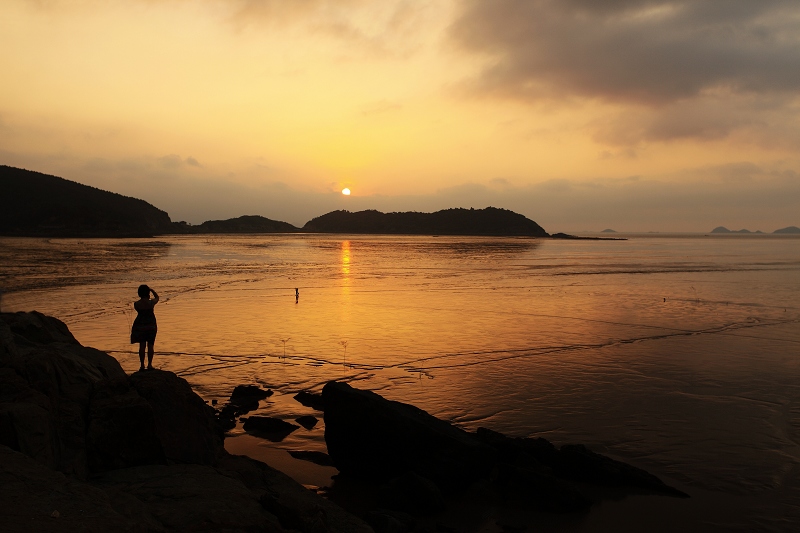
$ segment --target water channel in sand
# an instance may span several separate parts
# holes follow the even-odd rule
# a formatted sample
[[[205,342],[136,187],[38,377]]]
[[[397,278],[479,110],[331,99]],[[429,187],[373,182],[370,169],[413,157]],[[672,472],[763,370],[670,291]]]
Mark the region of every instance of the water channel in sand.
[[[277,391],[258,412],[288,419],[312,412],[290,398],[298,390],[318,390],[329,379],[344,379],[393,399],[408,402],[470,430],[482,425],[515,436],[542,435],[557,444],[576,442],[651,471],[694,497],[686,501],[640,496],[601,505],[573,526],[586,531],[619,524],[620,511],[635,507],[666,527],[701,523],[704,529],[793,530],[800,521],[800,238],[789,236],[631,235],[627,241],[563,241],[511,238],[376,236],[261,235],[253,236],[168,236],[151,239],[97,240],[0,238],[2,310],[37,310],[64,320],[81,343],[111,352],[129,372],[138,368],[138,358],[128,341],[137,284],[148,283],[160,293],[155,366],[183,375],[204,399],[224,402],[235,385],[253,383]],[[322,420],[313,430],[298,430],[280,443],[269,443],[234,430],[225,447],[279,465],[301,482],[324,485],[335,471],[290,458],[285,449],[325,450]]]

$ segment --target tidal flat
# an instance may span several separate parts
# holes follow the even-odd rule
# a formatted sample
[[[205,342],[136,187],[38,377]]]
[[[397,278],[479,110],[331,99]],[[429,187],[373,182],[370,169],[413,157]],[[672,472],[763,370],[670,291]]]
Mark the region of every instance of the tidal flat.
[[[155,365],[184,377],[205,400],[224,402],[237,384],[254,384],[276,391],[255,413],[289,419],[309,412],[291,399],[300,390],[319,391],[326,382],[335,378],[418,407],[471,431],[481,426],[519,437],[542,436],[557,444],[583,443],[596,451],[641,467],[692,496],[688,501],[640,495],[603,503],[569,527],[587,532],[615,526],[667,530],[681,529],[791,531],[800,521],[800,307],[800,238],[789,236],[630,235],[628,241],[557,241],[541,239],[374,236],[271,235],[267,236],[187,236],[118,240],[0,239],[4,311],[36,310],[62,319],[82,344],[111,352],[129,373],[138,368],[138,358],[127,341],[137,285],[148,282],[163,297],[156,309],[159,325]],[[274,443],[246,435],[239,424],[225,441],[227,450],[265,459],[304,483],[323,486],[335,471],[290,457],[286,449],[325,450],[323,423]]]

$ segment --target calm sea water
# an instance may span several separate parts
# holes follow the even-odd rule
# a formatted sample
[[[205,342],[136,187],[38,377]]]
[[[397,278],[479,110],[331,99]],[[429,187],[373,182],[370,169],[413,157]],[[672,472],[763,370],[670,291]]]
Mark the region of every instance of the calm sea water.
[[[207,400],[225,401],[236,384],[255,383],[277,391],[260,411],[289,419],[311,412],[290,399],[298,390],[318,390],[329,379],[344,379],[393,399],[409,402],[471,430],[481,425],[518,436],[541,435],[559,444],[576,442],[647,469],[694,496],[689,500],[639,496],[601,505],[575,528],[603,530],[634,506],[652,518],[652,524],[697,525],[706,530],[793,530],[800,526],[800,238],[789,236],[636,235],[625,241],[561,241],[513,238],[374,236],[264,235],[256,236],[175,236],[136,240],[80,240],[0,239],[2,310],[37,310],[61,318],[83,344],[110,351],[129,372],[138,368],[138,358],[128,340],[137,285],[147,282],[160,293],[155,366],[181,374]],[[321,484],[335,471],[288,458],[285,449],[324,449],[322,420],[314,430],[299,430],[281,443],[268,443],[233,430],[227,448],[276,463],[302,482]]]

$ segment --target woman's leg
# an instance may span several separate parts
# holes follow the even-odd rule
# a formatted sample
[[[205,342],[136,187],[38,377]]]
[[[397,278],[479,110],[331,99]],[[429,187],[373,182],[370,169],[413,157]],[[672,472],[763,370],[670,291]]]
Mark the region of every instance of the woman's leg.
[[[152,361],[154,353],[154,341],[150,341],[147,343],[148,347],[148,369],[152,369]]]
[[[140,366],[140,370],[144,370],[145,368],[144,364],[145,356],[145,344],[147,344],[143,341],[139,343],[139,350]]]

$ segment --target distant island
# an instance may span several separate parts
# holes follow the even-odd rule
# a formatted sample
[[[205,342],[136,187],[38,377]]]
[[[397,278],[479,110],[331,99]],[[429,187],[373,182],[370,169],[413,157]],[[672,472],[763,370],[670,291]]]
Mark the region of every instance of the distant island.
[[[773,234],[800,234],[800,228],[799,228],[795,226],[788,226],[788,227],[780,229],[774,231]]]
[[[202,224],[193,226],[182,222],[173,223],[172,233],[205,234],[240,233],[290,233],[299,231],[298,228],[286,222],[272,220],[259,215],[246,215],[240,217],[224,220],[215,220],[203,222]]]
[[[602,233],[617,233],[617,231],[612,229],[605,229],[600,232]]]
[[[7,166],[0,166],[0,188],[3,192],[0,215],[0,235],[10,236],[65,237],[144,237],[169,234],[233,234],[310,232],[317,233],[515,236],[548,237],[548,233],[535,222],[522,215],[509,210],[490,207],[483,209],[447,209],[432,213],[404,212],[383,213],[375,210],[352,212],[340,210],[331,212],[311,220],[301,229],[286,222],[272,220],[259,215],[247,215],[225,220],[211,220],[198,225],[172,221],[167,213],[142,200],[113,193],[54,176]]]
[[[509,210],[488,207],[484,209],[467,209],[461,208],[441,210],[433,213],[405,212],[384,213],[374,210],[351,212],[342,210],[334,211],[313,219],[305,224],[302,231],[322,233],[390,234],[415,234],[497,236],[523,236],[546,237],[550,235],[535,222],[522,215]]]
[[[730,234],[734,233],[741,234],[765,234],[763,231],[757,230],[753,232],[747,229],[733,230],[729,230],[727,227],[720,226],[713,229],[710,233],[721,234]],[[784,228],[773,231],[773,234],[793,234],[800,233],[800,228],[793,226],[788,227]]]

